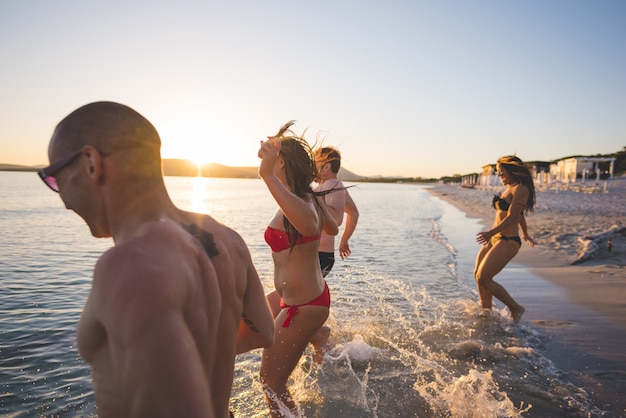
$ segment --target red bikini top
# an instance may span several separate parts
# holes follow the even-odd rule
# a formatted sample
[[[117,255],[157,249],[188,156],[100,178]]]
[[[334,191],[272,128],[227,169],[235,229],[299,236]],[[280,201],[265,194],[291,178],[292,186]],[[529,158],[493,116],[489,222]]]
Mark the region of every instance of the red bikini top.
[[[285,231],[272,228],[268,226],[265,232],[264,236],[265,240],[270,247],[273,252],[279,252],[287,249],[291,247],[291,238],[289,234]],[[320,239],[321,235],[315,235],[313,236],[299,236],[295,243],[297,245],[315,241]]]

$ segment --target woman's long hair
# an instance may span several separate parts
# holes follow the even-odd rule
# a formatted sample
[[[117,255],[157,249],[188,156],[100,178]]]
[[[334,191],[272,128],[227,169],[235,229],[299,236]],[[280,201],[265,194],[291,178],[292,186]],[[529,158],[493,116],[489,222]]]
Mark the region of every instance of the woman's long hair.
[[[290,128],[296,121],[290,121],[283,125],[275,136],[280,139],[281,143],[280,153],[283,158],[285,166],[285,172],[288,188],[299,197],[304,198],[313,194],[312,185],[313,181],[319,176],[312,149],[304,138],[295,134]]]
[[[318,213],[324,223],[322,205],[315,196],[322,196],[328,192],[315,192],[312,188],[312,184],[315,179],[319,178],[318,171],[314,156],[314,152],[307,142],[303,137],[304,133],[300,136],[296,135],[290,128],[296,121],[290,121],[281,127],[279,131],[275,136],[280,139],[281,143],[280,155],[282,156],[285,166],[285,175],[287,183],[287,187],[295,194],[304,200],[312,199],[318,208]],[[301,235],[293,225],[283,216],[284,227],[290,238],[290,243],[292,250]]]
[[[517,156],[505,156],[497,159],[497,164],[507,169],[518,181],[529,189],[529,195],[524,212],[527,214],[533,211],[536,201],[536,197],[534,183],[531,173],[526,164]]]

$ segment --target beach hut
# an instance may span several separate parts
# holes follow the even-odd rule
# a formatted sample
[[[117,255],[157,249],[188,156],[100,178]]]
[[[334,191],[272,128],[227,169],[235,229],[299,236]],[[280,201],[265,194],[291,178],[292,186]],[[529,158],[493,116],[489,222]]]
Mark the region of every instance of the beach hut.
[[[613,174],[615,158],[591,157],[573,157],[556,161],[550,167],[550,173],[551,177],[562,183],[576,182],[578,178],[583,180],[592,177],[598,180],[601,178],[613,178]]]
[[[533,161],[529,162],[525,162],[535,182],[539,184],[549,182],[550,177],[549,176],[551,163],[543,161]]]
[[[479,179],[477,183],[481,186],[488,188],[494,186],[500,186],[501,182],[499,178],[496,173],[496,164],[490,164],[482,167],[482,172],[479,177]]]

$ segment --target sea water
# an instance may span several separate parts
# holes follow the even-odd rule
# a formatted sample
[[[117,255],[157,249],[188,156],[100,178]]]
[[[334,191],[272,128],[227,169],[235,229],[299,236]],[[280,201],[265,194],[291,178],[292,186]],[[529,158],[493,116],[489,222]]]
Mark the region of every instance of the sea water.
[[[558,369],[543,351],[550,338],[528,323],[512,324],[500,303],[490,317],[481,316],[472,275],[474,257],[478,247],[473,238],[482,226],[450,205],[429,194],[421,184],[352,184],[350,191],[360,211],[359,225],[350,243],[353,253],[347,260],[338,260],[327,279],[333,297],[329,322],[333,347],[319,365],[308,348],[290,379],[290,389],[307,417],[484,417],[609,416],[596,405],[589,387]],[[0,172],[0,415],[15,417],[40,416],[96,416],[90,370],[76,352],[75,328],[90,287],[92,269],[99,255],[113,244],[110,239],[94,239],[81,218],[65,208],[58,195],[49,191],[33,173]],[[175,203],[185,209],[207,213],[238,231],[246,241],[267,292],[273,289],[271,252],[263,240],[263,232],[277,206],[259,179],[221,179],[166,177],[166,184]],[[238,417],[264,417],[268,415],[258,377],[260,349],[238,356],[230,407]]]

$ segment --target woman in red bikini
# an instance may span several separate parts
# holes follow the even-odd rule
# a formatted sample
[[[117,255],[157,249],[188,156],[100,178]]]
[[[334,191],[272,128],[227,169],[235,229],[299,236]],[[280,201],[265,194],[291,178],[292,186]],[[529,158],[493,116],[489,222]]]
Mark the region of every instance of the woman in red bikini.
[[[273,345],[263,350],[260,373],[260,377],[272,417],[301,416],[297,403],[291,396],[287,387],[288,378],[297,365],[309,342],[313,343],[318,352],[327,342],[328,334],[324,336],[318,333],[329,315],[330,295],[320,269],[318,254],[321,231],[332,236],[338,234],[338,227],[310,186],[318,174],[311,149],[303,138],[297,136],[289,129],[293,121],[283,126],[277,135],[262,142],[258,155],[261,159],[259,174],[279,206],[265,233],[265,238],[271,249],[275,267],[274,276],[275,291],[266,296],[275,318],[275,332]]]
[[[517,303],[506,290],[503,286],[493,281],[494,276],[502,270],[518,252],[522,244],[518,230],[522,229],[522,238],[534,247],[534,241],[528,236],[526,222],[524,214],[532,211],[535,204],[535,192],[533,179],[526,165],[517,156],[506,156],[498,159],[496,167],[498,175],[506,188],[502,194],[493,198],[493,205],[496,212],[494,223],[491,230],[478,233],[476,240],[482,246],[477,255],[474,272],[482,307],[487,312],[492,309],[492,297],[494,296],[505,304],[509,308],[511,319],[517,324],[525,311],[524,307]]]

